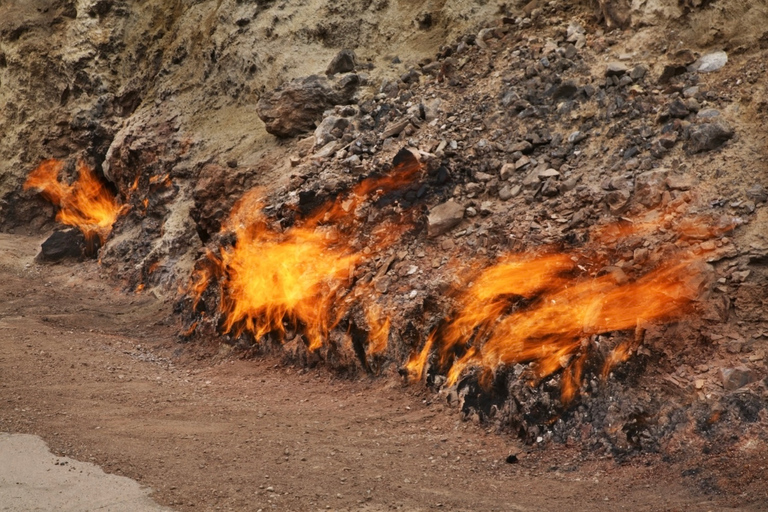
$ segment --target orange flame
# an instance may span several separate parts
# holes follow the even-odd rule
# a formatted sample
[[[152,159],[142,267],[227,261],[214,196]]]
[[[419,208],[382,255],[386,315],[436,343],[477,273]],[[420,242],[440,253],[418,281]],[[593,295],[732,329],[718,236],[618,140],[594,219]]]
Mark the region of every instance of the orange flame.
[[[633,281],[611,273],[597,277],[586,274],[586,267],[577,263],[587,258],[582,254],[507,255],[494,265],[480,272],[475,281],[460,293],[455,313],[433,331],[421,351],[413,354],[406,367],[412,380],[420,379],[424,374],[433,347],[437,347],[437,364],[447,375],[447,385],[454,385],[469,368],[480,368],[485,376],[505,365],[531,362],[535,378],[542,378],[561,370],[561,401],[566,404],[577,395],[590,346],[587,340],[594,335],[637,328],[633,341],[618,344],[607,356],[603,371],[603,377],[617,364],[626,360],[642,341],[641,328],[646,322],[670,320],[683,314],[700,293],[705,282],[703,252],[700,248],[661,265]],[[666,216],[659,220],[619,226],[602,227],[594,231],[598,240],[612,239],[647,233],[663,225],[668,229],[675,228],[679,237],[710,237],[732,228],[733,222],[716,229],[709,223],[687,219],[678,223]],[[600,264],[603,258],[596,254],[586,264],[590,267]]]
[[[80,160],[77,165],[78,179],[72,186],[58,181],[59,174],[65,164],[61,161],[50,159],[41,163],[28,177],[24,185],[25,190],[32,188],[37,189],[48,200],[60,208],[56,218],[59,222],[79,228],[89,242],[93,242],[96,236],[102,245],[121,211],[121,207],[114,196],[96,176],[92,169]]]
[[[396,239],[408,225],[384,223],[366,234],[357,233],[358,214],[364,203],[413,181],[421,169],[420,163],[412,156],[396,165],[392,175],[364,180],[347,195],[340,197],[284,231],[274,227],[264,213],[261,193],[257,188],[248,193],[236,204],[223,228],[236,234],[237,242],[229,249],[221,249],[219,255],[209,254],[206,264],[198,270],[189,290],[196,309],[202,294],[216,277],[221,289],[220,308],[223,332],[238,335],[249,331],[257,340],[272,331],[284,336],[287,326],[301,327],[307,339],[310,350],[318,350],[352,306],[353,298],[347,292],[352,288],[355,269],[368,258],[360,248],[364,245],[379,250]],[[390,323],[378,306],[372,302],[363,306],[369,326],[368,356],[386,349]],[[371,294],[365,294],[362,300],[372,301]]]

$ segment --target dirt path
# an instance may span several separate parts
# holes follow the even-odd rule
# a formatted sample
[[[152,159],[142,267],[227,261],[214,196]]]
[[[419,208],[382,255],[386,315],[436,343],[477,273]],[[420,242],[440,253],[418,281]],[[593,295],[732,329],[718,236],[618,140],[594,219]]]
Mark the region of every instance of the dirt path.
[[[272,359],[243,361],[226,352],[196,361],[195,348],[177,344],[174,325],[168,325],[170,305],[149,295],[124,295],[113,284],[99,278],[96,263],[39,266],[32,262],[39,240],[0,234],[0,431],[40,435],[56,454],[100,465],[106,472],[130,477],[155,489],[154,500],[179,510],[491,510],[760,510],[760,504],[739,508],[744,497],[706,495],[696,488],[687,488],[681,467],[641,456],[622,466],[608,460],[583,461],[583,454],[558,446],[535,452],[511,439],[465,421],[423,390],[385,379],[348,381],[322,370],[287,367]],[[504,462],[510,453],[520,456],[516,465]]]

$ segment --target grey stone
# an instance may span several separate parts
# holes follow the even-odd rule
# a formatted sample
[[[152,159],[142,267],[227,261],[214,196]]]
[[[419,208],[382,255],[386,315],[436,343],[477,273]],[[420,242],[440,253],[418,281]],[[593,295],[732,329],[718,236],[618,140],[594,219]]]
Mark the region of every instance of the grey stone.
[[[450,200],[433,208],[428,215],[428,237],[436,237],[447,232],[460,223],[464,216],[465,208],[452,200]]]
[[[697,153],[716,149],[733,137],[734,132],[730,126],[723,121],[717,121],[715,122],[698,125],[691,127],[689,139],[686,150],[690,153]]]
[[[355,71],[356,65],[356,56],[353,50],[343,49],[335,56],[329,64],[326,70],[326,75],[331,76],[338,73],[345,73]]]
[[[697,114],[697,117],[703,119],[711,119],[720,116],[720,112],[716,109],[702,109],[704,110],[700,110]]]
[[[712,52],[699,58],[697,62],[692,65],[696,71],[704,73],[716,71],[722,68],[728,61],[727,53],[723,51]]]
[[[343,131],[345,129],[349,126],[349,122],[346,118],[334,116],[326,116],[315,130],[315,143],[318,147],[323,146],[329,142],[337,139],[336,135],[332,132],[339,130]]]
[[[738,366],[731,368],[720,368],[720,374],[725,391],[731,391],[739,389],[759,379],[758,373],[744,366]]]
[[[619,77],[625,74],[628,70],[627,66],[623,63],[619,62],[612,62],[608,64],[608,65],[605,71],[605,77],[612,77],[614,76]]]
[[[506,185],[500,189],[498,194],[500,199],[503,201],[505,201],[513,197],[510,187]]]
[[[748,188],[746,192],[747,197],[756,203],[764,202],[768,201],[768,194],[764,186],[760,184],[755,184]]]
[[[645,66],[641,65],[637,65],[631,70],[629,75],[631,79],[636,81],[644,77],[647,72],[647,68]]]

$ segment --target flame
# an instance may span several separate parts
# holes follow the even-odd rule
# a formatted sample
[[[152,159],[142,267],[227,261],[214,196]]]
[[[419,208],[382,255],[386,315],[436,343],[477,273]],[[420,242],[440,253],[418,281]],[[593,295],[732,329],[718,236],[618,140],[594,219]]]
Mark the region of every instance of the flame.
[[[41,163],[35,170],[31,172],[23,186],[25,190],[33,188],[38,190],[45,198],[60,208],[55,219],[64,224],[74,226],[81,230],[89,243],[93,242],[96,237],[102,245],[110,232],[113,225],[121,211],[121,207],[114,196],[96,176],[93,170],[80,160],[77,165],[78,179],[72,186],[58,181],[59,174],[64,166],[64,162],[52,158]]]
[[[479,272],[474,281],[459,293],[455,311],[432,332],[422,350],[412,355],[406,367],[412,381],[422,378],[435,346],[437,370],[446,372],[447,385],[453,385],[471,368],[481,369],[481,382],[505,365],[530,362],[534,378],[543,378],[561,370],[561,401],[566,404],[578,394],[582,374],[592,347],[588,340],[599,334],[637,329],[633,340],[617,344],[604,360],[603,377],[616,365],[627,360],[642,341],[643,325],[655,321],[667,321],[682,315],[699,295],[704,282],[704,252],[700,248],[675,255],[675,259],[661,264],[633,280],[613,273],[602,275],[591,274],[587,270],[606,263],[604,254],[563,253],[513,254],[504,256],[494,265]],[[715,228],[699,219],[687,219],[677,222],[667,215],[654,220],[597,228],[593,234],[593,240],[604,241],[609,238],[615,242],[634,235],[644,235],[655,229],[674,229],[679,238],[710,237],[732,228],[733,222]]]
[[[389,334],[390,321],[373,301],[371,292],[359,297],[348,293],[354,287],[354,271],[373,254],[378,253],[408,228],[408,223],[383,222],[368,232],[358,229],[365,204],[370,204],[382,195],[412,182],[421,171],[421,165],[413,155],[397,162],[391,175],[363,180],[348,195],[340,196],[284,231],[271,222],[263,212],[262,191],[255,189],[246,194],[234,207],[223,229],[235,233],[237,242],[230,248],[222,248],[218,254],[211,253],[197,271],[189,290],[196,309],[203,294],[214,280],[219,282],[220,294],[221,331],[238,336],[247,331],[257,340],[270,332],[285,336],[286,328],[300,327],[306,337],[310,351],[322,347],[330,332],[343,319],[355,302],[364,301],[363,309],[369,326],[368,355],[378,354],[386,348]]]

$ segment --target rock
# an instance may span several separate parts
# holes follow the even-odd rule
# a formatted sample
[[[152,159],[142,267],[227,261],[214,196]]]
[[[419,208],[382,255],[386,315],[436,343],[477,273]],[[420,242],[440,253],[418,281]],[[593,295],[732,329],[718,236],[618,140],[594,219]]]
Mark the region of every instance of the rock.
[[[671,190],[678,190],[685,191],[689,190],[694,187],[696,183],[695,179],[690,176],[668,176],[665,182],[667,187]]]
[[[573,80],[569,80],[564,82],[557,86],[552,94],[553,101],[557,101],[561,99],[570,99],[574,97],[578,91],[578,88],[576,84]]]
[[[428,215],[428,237],[436,237],[447,232],[460,223],[464,216],[465,208],[452,200],[450,200],[433,208]]]
[[[720,373],[724,389],[727,391],[731,391],[739,389],[753,382],[757,381],[759,377],[756,372],[744,366],[739,366],[732,368],[721,368]]]
[[[470,206],[471,207],[467,207],[465,211],[465,215],[469,218],[471,218],[477,216],[478,213],[476,209],[475,208]]]
[[[381,136],[382,139],[387,139],[387,138],[399,135],[410,123],[410,118],[405,118],[391,123],[382,131]]]
[[[500,178],[503,182],[507,180],[514,174],[515,169],[515,165],[510,163],[505,163],[501,168],[499,172]]]
[[[716,149],[733,137],[734,133],[731,127],[723,121],[714,122],[693,126],[690,131],[689,141],[686,148],[689,153],[699,153]]]
[[[515,162],[515,170],[520,170],[524,168],[530,164],[530,158],[526,156],[523,156]]]
[[[702,109],[704,110],[700,110],[697,114],[697,118],[704,119],[711,119],[720,116],[720,112],[716,109]]]
[[[500,189],[498,193],[499,197],[502,201],[505,201],[513,197],[512,191],[508,185],[506,185]]]
[[[618,77],[622,76],[627,73],[628,69],[626,65],[620,62],[610,62],[607,67],[604,74],[607,77],[611,77],[615,76]]]
[[[616,190],[605,195],[604,199],[612,214],[616,215],[622,213],[628,205],[630,200],[630,193],[625,190]]]
[[[643,78],[647,72],[647,68],[642,65],[637,65],[631,70],[629,75],[632,80],[636,81]]]
[[[68,229],[61,231],[56,231],[41,244],[41,251],[36,258],[43,261],[54,262],[58,262],[68,258],[79,258],[83,255],[86,245],[86,241],[82,232],[77,229]]]
[[[329,142],[338,138],[333,132],[337,130],[343,131],[349,126],[349,122],[346,118],[334,116],[326,116],[315,130],[315,146],[324,146]]]
[[[748,198],[756,203],[759,203],[768,201],[768,194],[764,186],[760,184],[756,184],[751,186],[746,190],[746,194]]]
[[[675,118],[684,118],[688,116],[690,112],[687,106],[683,101],[678,98],[668,105],[667,109],[670,117]]]
[[[699,72],[704,73],[716,71],[722,68],[728,61],[727,53],[723,51],[718,51],[704,55],[697,60],[693,65],[694,69]]]
[[[356,65],[356,56],[353,50],[343,49],[332,59],[327,68],[325,74],[328,76],[332,76],[338,73],[345,73],[355,71]]]
[[[525,154],[531,152],[533,149],[533,145],[528,141],[522,141],[511,145],[505,150],[510,153],[520,152]]]
[[[314,154],[311,158],[314,159],[322,159],[327,158],[333,155],[340,146],[338,141],[331,141],[325,145]]]
[[[662,195],[664,191],[667,175],[666,171],[654,170],[656,171],[648,171],[637,175],[635,185],[635,197],[638,202],[649,208],[651,208],[659,204]]]
[[[538,178],[543,181],[544,180],[551,178],[558,178],[561,176],[560,174],[556,169],[552,168],[548,168],[544,170],[539,172],[538,173]]]
[[[314,74],[307,77],[295,79],[279,87],[273,92],[264,94],[257,104],[257,113],[265,124],[268,132],[278,137],[286,138],[309,132],[315,128],[316,122],[320,120],[324,111],[336,105],[351,103],[359,85],[360,81],[358,75],[347,75],[335,85],[326,78]]]

